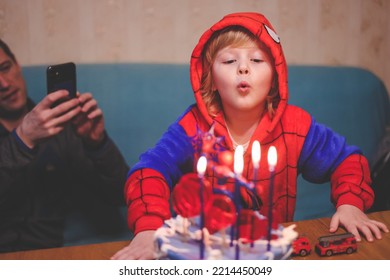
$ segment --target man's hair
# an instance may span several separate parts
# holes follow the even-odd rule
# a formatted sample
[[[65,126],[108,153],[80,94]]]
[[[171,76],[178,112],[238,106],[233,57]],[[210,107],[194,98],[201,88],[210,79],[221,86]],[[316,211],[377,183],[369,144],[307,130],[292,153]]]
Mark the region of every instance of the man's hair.
[[[12,62],[16,62],[16,58],[15,56],[7,44],[1,39],[0,40],[0,47],[8,57],[9,57],[14,61]]]

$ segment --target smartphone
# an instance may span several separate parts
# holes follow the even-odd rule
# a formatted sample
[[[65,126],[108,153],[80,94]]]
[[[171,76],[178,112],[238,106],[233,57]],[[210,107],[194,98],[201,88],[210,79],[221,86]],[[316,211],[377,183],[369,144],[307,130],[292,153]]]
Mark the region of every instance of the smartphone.
[[[73,62],[69,62],[63,64],[51,65],[47,67],[47,94],[51,93],[58,90],[65,89],[69,92],[69,98],[72,98],[76,97],[77,86],[76,85],[76,66]]]

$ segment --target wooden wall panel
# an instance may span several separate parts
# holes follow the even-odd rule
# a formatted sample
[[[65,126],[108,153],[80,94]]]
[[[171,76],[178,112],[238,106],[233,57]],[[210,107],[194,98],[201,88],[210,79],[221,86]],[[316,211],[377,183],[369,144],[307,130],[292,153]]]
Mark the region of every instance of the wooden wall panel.
[[[347,65],[367,68],[382,78],[390,90],[390,66],[388,62],[390,54],[390,1],[385,0],[205,0],[18,0],[0,0],[0,35],[13,49],[22,65],[46,64],[70,60],[77,62],[139,62],[188,63],[192,50],[202,33],[212,24],[228,13],[240,11],[255,11],[263,13],[268,17],[281,38],[288,63],[295,64]]]

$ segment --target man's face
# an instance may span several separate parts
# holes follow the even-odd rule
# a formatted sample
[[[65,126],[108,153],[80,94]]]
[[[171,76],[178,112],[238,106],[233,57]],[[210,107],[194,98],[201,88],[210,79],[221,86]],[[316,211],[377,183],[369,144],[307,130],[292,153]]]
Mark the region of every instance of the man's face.
[[[4,53],[4,52],[0,47],[0,118],[7,118],[7,116],[11,116],[23,111],[25,109],[27,98],[26,87],[24,79],[22,75],[21,68],[18,63],[14,61]]]

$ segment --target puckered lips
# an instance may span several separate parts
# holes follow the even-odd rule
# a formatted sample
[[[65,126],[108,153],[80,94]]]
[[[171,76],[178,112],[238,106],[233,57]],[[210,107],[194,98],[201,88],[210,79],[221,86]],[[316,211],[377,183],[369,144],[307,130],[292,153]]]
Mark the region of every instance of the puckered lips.
[[[248,93],[251,87],[250,87],[249,83],[248,83],[245,81],[241,81],[238,85],[237,87],[238,91],[245,94],[246,93]]]

